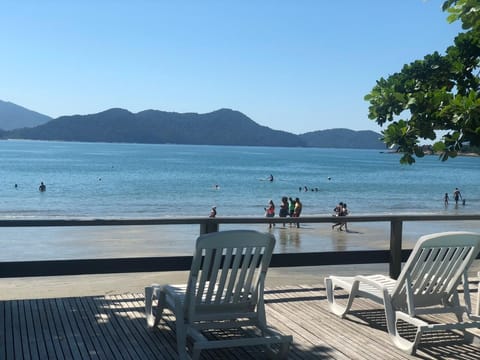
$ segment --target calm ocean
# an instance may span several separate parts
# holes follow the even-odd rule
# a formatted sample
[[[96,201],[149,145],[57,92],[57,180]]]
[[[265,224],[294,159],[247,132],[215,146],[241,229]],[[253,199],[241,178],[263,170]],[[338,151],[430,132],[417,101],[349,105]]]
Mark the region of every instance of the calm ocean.
[[[303,201],[305,215],[328,215],[339,201],[347,202],[352,214],[433,213],[480,213],[480,157],[459,157],[442,162],[435,156],[427,156],[412,166],[399,165],[399,155],[383,153],[377,150],[205,146],[86,143],[29,141],[0,141],[0,219],[25,218],[137,218],[199,216],[208,216],[211,206],[217,206],[218,216],[263,216],[265,204],[271,199],[278,205],[282,196],[298,197]],[[467,205],[454,208],[452,192],[459,186]],[[446,209],[442,197],[449,192],[451,204]],[[42,180],[47,186],[46,192],[40,193],[37,188]],[[276,179],[272,182],[266,180],[271,173]]]

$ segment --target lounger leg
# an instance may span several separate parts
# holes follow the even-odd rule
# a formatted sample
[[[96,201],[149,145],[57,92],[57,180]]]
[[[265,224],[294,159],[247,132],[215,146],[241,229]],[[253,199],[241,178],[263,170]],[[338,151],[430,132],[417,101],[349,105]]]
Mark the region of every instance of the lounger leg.
[[[165,304],[165,295],[158,285],[154,284],[153,285],[145,288],[145,311],[147,323],[148,327],[152,328],[157,326],[161,318]],[[155,311],[154,309],[153,300],[157,299],[157,305]]]
[[[149,287],[145,287],[145,312],[147,324],[148,327],[153,327],[154,321],[154,317],[152,313],[153,297],[154,287],[152,286],[147,286]]]
[[[262,331],[262,335],[265,328],[267,328],[266,315],[265,311],[265,307],[263,299],[263,297],[261,297],[257,306],[257,320]]]
[[[336,304],[334,290],[335,292],[335,285],[330,277],[324,279],[327,295],[327,300],[331,311],[335,314],[344,318],[351,307],[358,291],[359,283],[358,281],[354,281],[351,288],[346,306],[342,306],[337,303]]]
[[[279,346],[278,350],[274,350],[271,345],[267,345],[267,347],[265,353],[267,358],[270,359],[278,359],[282,360],[288,358],[288,354],[290,343],[289,341],[284,341],[279,344]]]
[[[198,360],[200,359],[201,349],[195,348],[195,345],[192,351],[192,360]]]
[[[387,326],[389,334],[392,340],[396,347],[409,354],[415,354],[419,341],[420,343],[421,336],[424,330],[428,325],[427,323],[417,318],[414,318],[405,313],[398,311],[394,311],[389,301],[385,305],[385,311],[387,319]],[[398,332],[397,325],[399,320],[404,321],[416,327],[417,328],[414,340],[410,341],[400,336]],[[385,300],[385,293],[384,298]]]
[[[287,359],[289,350],[290,342],[285,342],[281,343],[278,355],[279,360],[280,359]]]
[[[180,299],[175,299],[175,307],[174,311],[176,319],[176,329],[175,327],[177,342],[177,348],[179,359],[183,360],[190,359],[190,358],[187,352],[186,342],[187,336],[187,326],[186,328],[184,313],[182,305],[179,300]]]
[[[460,303],[459,296],[457,292],[455,292],[452,297],[452,301],[448,304],[452,307],[452,310],[456,316],[458,324],[464,321],[464,314],[467,314],[464,310],[460,305]],[[474,335],[465,329],[462,329],[461,332],[463,333],[464,341],[468,343],[472,343],[475,339]],[[469,299],[465,302],[465,305],[468,311],[471,311],[471,304],[469,300],[470,296],[469,295],[465,297]],[[464,282],[467,283],[468,285],[468,282]]]

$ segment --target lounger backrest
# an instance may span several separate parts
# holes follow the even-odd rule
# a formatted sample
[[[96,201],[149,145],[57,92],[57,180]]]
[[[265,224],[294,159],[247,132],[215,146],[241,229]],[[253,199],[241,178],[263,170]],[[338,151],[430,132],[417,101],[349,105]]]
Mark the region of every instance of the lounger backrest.
[[[252,312],[257,304],[260,290],[263,297],[263,290],[265,277],[271,258],[276,239],[272,235],[249,230],[233,230],[201,235],[197,240],[196,247],[188,283],[185,302],[187,317],[193,320],[218,319],[242,312]]]
[[[397,284],[392,293],[392,301],[395,307],[409,310],[410,313],[416,308],[444,304],[451,296],[462,280],[462,276],[480,251],[480,234],[465,232],[444,232],[421,237],[415,246],[398,279]]]

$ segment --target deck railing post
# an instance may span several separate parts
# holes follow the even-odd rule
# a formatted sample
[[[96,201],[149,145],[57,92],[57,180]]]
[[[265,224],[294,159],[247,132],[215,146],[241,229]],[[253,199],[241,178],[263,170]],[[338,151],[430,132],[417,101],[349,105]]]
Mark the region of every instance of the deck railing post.
[[[397,279],[401,271],[402,251],[402,229],[403,223],[400,219],[391,221],[390,236],[390,259],[389,274],[392,279]]]
[[[218,232],[219,228],[219,224],[218,223],[207,220],[206,222],[200,224],[200,235],[208,233],[217,232]]]

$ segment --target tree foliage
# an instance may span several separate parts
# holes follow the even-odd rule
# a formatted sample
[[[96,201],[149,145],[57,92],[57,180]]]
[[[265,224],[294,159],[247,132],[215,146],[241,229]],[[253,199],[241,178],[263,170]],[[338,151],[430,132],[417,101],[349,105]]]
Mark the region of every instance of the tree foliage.
[[[441,159],[446,160],[450,157],[455,157],[462,147],[468,145],[472,148],[477,148],[480,144],[480,80],[479,76],[480,44],[480,0],[446,0],[443,5],[443,10],[448,12],[448,22],[461,21],[463,31],[456,36],[452,45],[447,48],[444,54],[435,52],[404,66],[401,71],[386,78],[379,79],[369,94],[364,97],[369,103],[369,118],[375,121],[381,126],[386,125],[382,139],[388,146],[396,146],[399,152],[403,153],[400,163],[411,164],[415,162],[415,157],[422,157],[424,153],[419,139],[435,141],[432,149],[441,153]],[[443,134],[438,138],[438,130]]]

